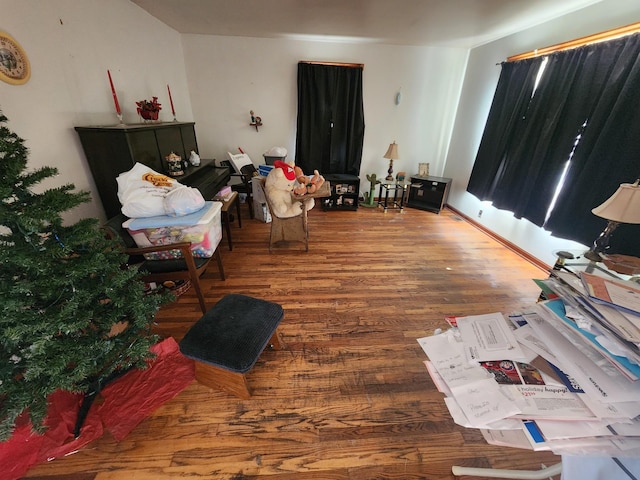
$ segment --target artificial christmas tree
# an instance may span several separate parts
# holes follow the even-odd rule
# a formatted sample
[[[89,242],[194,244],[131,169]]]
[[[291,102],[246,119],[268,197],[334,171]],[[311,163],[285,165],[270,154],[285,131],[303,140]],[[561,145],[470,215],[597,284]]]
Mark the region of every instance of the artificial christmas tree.
[[[105,238],[96,219],[82,219],[73,224],[65,224],[62,214],[89,200],[89,195],[69,184],[37,193],[33,188],[46,179],[57,175],[57,169],[48,167],[27,171],[27,150],[22,139],[6,127],[7,118],[0,112],[0,441],[9,438],[20,415],[28,413],[33,429],[42,431],[47,409],[47,397],[58,390],[84,393],[89,396],[98,391],[106,381],[132,368],[145,368],[153,355],[148,348],[158,340],[150,331],[157,308],[169,297],[160,295],[144,295],[140,275],[135,268],[122,268],[127,259],[117,242]]]

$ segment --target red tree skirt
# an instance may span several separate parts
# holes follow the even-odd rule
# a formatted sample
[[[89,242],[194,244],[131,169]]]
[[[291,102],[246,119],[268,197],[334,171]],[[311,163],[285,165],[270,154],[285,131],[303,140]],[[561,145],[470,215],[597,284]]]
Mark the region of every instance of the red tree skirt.
[[[84,395],[59,391],[49,396],[49,408],[46,421],[47,430],[42,436],[31,432],[31,425],[26,417],[19,421],[13,435],[8,441],[0,443],[0,465],[6,466],[0,472],[0,480],[15,480],[23,476],[33,464],[44,462],[75,452],[101,436],[105,429],[109,431],[116,441],[120,441],[143,420],[164,403],[178,394],[194,380],[194,362],[182,355],[175,340],[170,337],[150,348],[157,356],[146,370],[133,370],[105,387],[101,393],[104,402],[89,411],[78,438],[74,439],[73,432],[79,407]]]

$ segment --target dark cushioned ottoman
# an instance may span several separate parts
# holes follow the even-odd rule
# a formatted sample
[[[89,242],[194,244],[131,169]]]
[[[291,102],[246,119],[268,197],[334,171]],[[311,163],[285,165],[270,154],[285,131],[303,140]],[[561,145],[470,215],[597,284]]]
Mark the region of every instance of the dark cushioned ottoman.
[[[249,398],[251,394],[245,375],[251,369],[266,346],[270,344],[274,348],[280,348],[276,330],[284,315],[282,307],[275,303],[239,294],[229,294],[222,298],[219,302],[194,324],[180,343],[180,350],[185,356],[196,360],[196,379],[204,385],[221,388],[243,398]]]

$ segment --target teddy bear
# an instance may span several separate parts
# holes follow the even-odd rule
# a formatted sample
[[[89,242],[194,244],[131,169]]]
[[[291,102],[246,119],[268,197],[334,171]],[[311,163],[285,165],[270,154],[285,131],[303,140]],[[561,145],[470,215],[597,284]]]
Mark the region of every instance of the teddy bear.
[[[268,174],[265,181],[265,193],[268,197],[270,206],[272,210],[272,214],[281,218],[290,218],[301,214],[304,207],[307,211],[313,208],[315,204],[313,198],[308,198],[303,201],[295,200],[292,195],[296,181],[296,175],[293,163],[289,164],[279,160],[274,161],[274,167]]]
[[[296,178],[297,184],[294,188],[293,192],[297,195],[302,195],[314,193],[322,186],[325,180],[319,173],[318,170],[314,170],[314,174],[312,178],[305,175],[300,167],[294,165],[294,170]]]

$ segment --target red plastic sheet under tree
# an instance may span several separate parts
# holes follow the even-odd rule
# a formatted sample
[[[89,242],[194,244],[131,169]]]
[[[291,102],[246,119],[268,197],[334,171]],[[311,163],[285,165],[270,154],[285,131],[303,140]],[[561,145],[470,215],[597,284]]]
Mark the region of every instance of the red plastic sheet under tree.
[[[91,408],[84,422],[78,438],[74,438],[73,432],[83,395],[59,391],[49,396],[49,408],[46,421],[47,429],[43,435],[32,433],[28,417],[24,416],[19,421],[13,435],[8,441],[0,443],[0,480],[16,480],[23,476],[31,466],[76,452],[92,441],[102,436],[105,430],[109,431],[116,441],[121,441],[143,420],[164,403],[178,394],[194,380],[194,362],[182,355],[175,340],[169,338],[155,345],[151,349],[157,356],[146,370],[133,370],[104,387],[100,394],[102,401]]]

